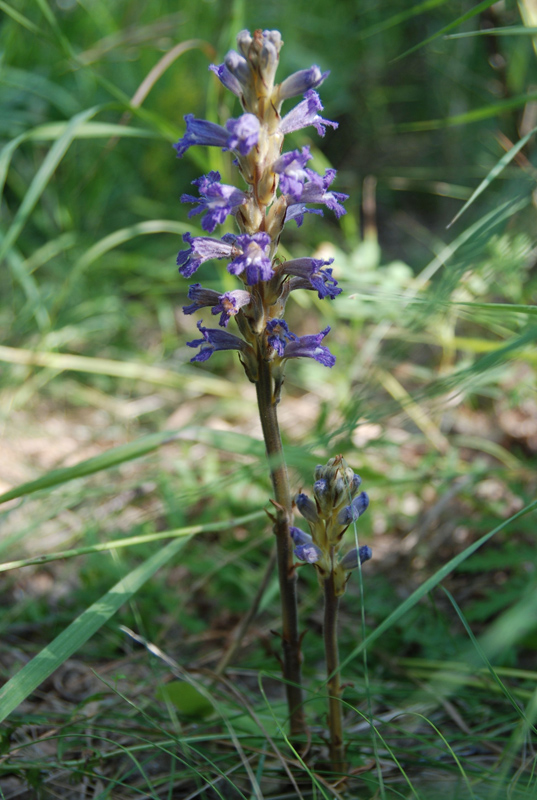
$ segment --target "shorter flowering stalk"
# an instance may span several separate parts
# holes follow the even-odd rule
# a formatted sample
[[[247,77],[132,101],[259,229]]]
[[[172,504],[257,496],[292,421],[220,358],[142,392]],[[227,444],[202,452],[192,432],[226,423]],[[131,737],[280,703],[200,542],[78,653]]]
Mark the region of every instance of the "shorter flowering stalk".
[[[344,556],[340,556],[344,533],[352,522],[356,521],[367,509],[370,500],[365,492],[358,492],[362,480],[349,467],[341,455],[329,460],[326,466],[318,466],[315,471],[315,482],[313,488],[314,501],[302,492],[294,499],[298,510],[308,523],[310,534],[296,527],[291,527],[291,535],[295,544],[294,553],[299,560],[314,565],[324,593],[324,621],[323,632],[328,680],[329,710],[328,718],[330,735],[330,761],[332,772],[339,777],[344,776],[347,771],[343,733],[343,722],[337,629],[339,601],[346,588],[351,571],[372,557],[372,552],[368,546],[350,549]]]

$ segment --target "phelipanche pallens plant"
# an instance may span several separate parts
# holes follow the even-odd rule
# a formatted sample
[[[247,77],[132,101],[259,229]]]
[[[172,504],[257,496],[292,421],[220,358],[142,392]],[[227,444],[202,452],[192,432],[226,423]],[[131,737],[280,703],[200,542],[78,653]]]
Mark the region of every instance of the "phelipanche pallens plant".
[[[282,448],[276,410],[288,360],[303,357],[312,358],[327,367],[332,367],[336,359],[322,342],[330,328],[299,337],[290,330],[283,316],[290,292],[300,289],[317,291],[319,298],[334,298],[341,292],[329,266],[333,261],[304,257],[283,262],[275,257],[284,226],[293,220],[300,227],[306,213],[323,214],[323,210],[310,205],[326,206],[339,217],[346,212],[342,204],[348,196],[329,190],[337,171],[328,168],[323,177],[307,166],[312,157],[308,147],[282,153],[285,134],[313,125],[322,137],[327,125],[336,128],[337,123],[321,118],[322,106],[316,89],[328,75],[315,66],[296,72],[278,84],[274,82],[282,41],[279,31],[255,31],[253,36],[246,30],[237,34],[238,51],[229,51],[223,64],[210,67],[224,86],[239,98],[244,113],[223,126],[186,115],[186,133],[174,147],[180,158],[193,145],[215,146],[231,152],[244,183],[241,189],[221,182],[220,173],[213,171],[193,181],[199,195],[183,194],[181,201],[195,205],[188,216],[201,215],[201,228],[209,235],[231,215],[235,220],[240,233],[228,233],[220,237],[183,235],[187,247],[178,254],[179,273],[189,279],[207,259],[226,259],[228,272],[239,278],[239,288],[222,294],[196,283],[190,286],[188,296],[192,303],[183,308],[186,315],[208,307],[213,315],[219,315],[219,327],[208,328],[198,321],[201,337],[186,344],[199,349],[191,361],[207,361],[216,350],[237,350],[247,376],[256,386],[260,417],[269,461],[276,506],[275,526],[281,595],[283,664],[292,736],[305,732],[301,683],[301,661],[291,529],[293,504]],[[298,95],[304,98],[283,116],[281,111],[283,102]],[[240,336],[228,331],[228,323],[233,316]]]
[[[333,773],[343,777],[347,771],[343,733],[343,723],[337,630],[339,599],[344,593],[351,571],[371,558],[372,552],[368,546],[354,547],[340,557],[345,532],[366,510],[369,504],[368,495],[363,491],[358,493],[362,479],[350,469],[342,455],[328,460],[327,466],[317,465],[314,475],[313,501],[302,491],[295,498],[296,506],[310,527],[310,535],[297,527],[291,526],[290,533],[295,545],[294,553],[301,561],[314,566],[325,596],[323,632],[328,679],[330,747],[330,762]]]

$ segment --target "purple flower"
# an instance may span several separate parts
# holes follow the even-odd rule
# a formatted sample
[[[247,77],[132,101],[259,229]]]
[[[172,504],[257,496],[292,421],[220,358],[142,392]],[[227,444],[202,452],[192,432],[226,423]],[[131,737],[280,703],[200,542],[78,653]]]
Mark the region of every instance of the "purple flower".
[[[325,366],[332,367],[336,360],[327,347],[320,345],[322,340],[330,330],[329,326],[318,334],[308,335],[300,337],[290,331],[284,319],[271,319],[266,326],[266,330],[269,334],[268,339],[269,344],[281,358],[289,358],[308,357],[312,358]]]
[[[323,107],[318,94],[311,88],[304,96],[304,100],[299,103],[280,121],[280,130],[284,135],[311,125],[315,127],[319,135],[324,137],[326,131],[324,126],[328,125],[334,128],[338,128],[338,123],[323,119],[317,112],[322,111]]]
[[[201,320],[196,324],[203,338],[187,342],[187,346],[192,347],[201,347],[200,351],[191,359],[191,362],[200,362],[208,360],[214,351],[235,349],[244,352],[252,349],[244,340],[225,331],[218,329],[208,329],[203,326]]]
[[[297,227],[301,226],[304,220],[304,214],[309,213],[324,216],[322,209],[311,209],[302,204],[294,203],[287,208],[284,224],[294,219],[297,223]]]
[[[345,570],[354,570],[358,565],[358,558],[361,565],[372,558],[372,551],[369,546],[363,545],[358,550],[354,548],[347,552],[340,563],[341,567]]]
[[[296,546],[294,552],[297,558],[308,563],[315,563],[322,557],[322,552],[320,548],[314,544],[311,536],[300,529],[292,526],[290,528],[290,534],[293,541]]]
[[[295,545],[301,545],[308,544],[312,542],[312,536],[299,528],[294,526],[290,526],[290,535]]]
[[[322,550],[316,545],[312,543],[308,544],[300,545],[294,549],[294,555],[300,560],[312,564],[318,562],[322,556]]]
[[[192,300],[192,304],[183,307],[183,312],[185,315],[189,315],[204,307],[212,306],[219,301],[219,293],[215,290],[203,288],[199,282],[190,286],[188,292],[188,298]]]
[[[280,101],[303,94],[308,90],[316,88],[324,81],[329,74],[329,71],[322,73],[319,67],[315,65],[310,68],[298,71],[287,78],[277,87],[278,93],[278,97]]]
[[[327,169],[324,176],[322,176],[310,169],[305,169],[309,180],[305,185],[302,194],[301,201],[305,203],[322,203],[335,213],[337,218],[347,213],[341,203],[348,199],[348,195],[342,193],[327,191],[334,179],[337,173],[336,169]]]
[[[190,233],[183,234],[183,241],[189,244],[189,249],[180,251],[177,258],[177,263],[179,267],[179,271],[184,277],[188,278],[193,275],[202,263],[213,258],[217,259],[230,258],[234,252],[233,244],[220,240],[207,237],[192,237]]]
[[[305,181],[308,177],[308,172],[304,169],[306,162],[312,158],[309,147],[302,148],[302,152],[295,150],[284,154],[273,163],[272,170],[276,173],[280,175],[280,189],[283,194],[287,194],[296,202],[300,201],[303,191]]]
[[[189,202],[198,204],[198,207],[191,210],[188,215],[190,217],[205,212],[202,222],[202,228],[211,234],[218,224],[223,223],[228,215],[235,213],[237,207],[244,203],[247,198],[246,194],[233,186],[220,183],[220,172],[212,171],[207,174],[193,181],[194,185],[198,186],[201,197],[199,198],[185,194],[181,196],[181,202]]]
[[[246,272],[246,281],[248,285],[253,285],[260,281],[268,281],[273,275],[272,264],[267,254],[271,243],[270,236],[266,233],[260,232],[252,235],[244,234],[235,236],[235,246],[242,251],[228,266],[228,270],[231,274],[238,275]]]
[[[247,113],[236,119],[228,120],[225,128],[215,123],[195,118],[193,114],[189,114],[184,117],[187,124],[186,134],[173,146],[180,159],[190,147],[194,145],[219,146],[224,150],[229,149],[238,151],[242,155],[246,155],[257,143],[259,135],[260,125],[259,120],[252,114]]]
[[[226,122],[226,128],[230,135],[228,139],[228,147],[244,156],[248,154],[252,148],[256,146],[258,142],[260,130],[260,123],[257,117],[249,112],[236,119],[231,119]]]
[[[285,262],[282,266],[282,270],[283,274],[295,276],[290,283],[291,291],[298,289],[312,289],[317,291],[320,299],[327,297],[333,298],[343,291],[337,286],[337,282],[332,276],[332,269],[324,269],[324,267],[334,262],[332,258],[327,260],[317,259],[306,257]]]
[[[337,518],[339,525],[348,525],[359,518],[367,509],[369,504],[369,498],[366,492],[362,492],[356,496],[350,505],[344,507],[339,513]]]
[[[319,522],[320,520],[316,505],[305,493],[299,493],[295,499],[295,503],[301,515],[309,522],[315,524]]]
[[[280,357],[284,357],[284,352],[287,342],[295,340],[299,340],[297,336],[289,330],[287,323],[282,319],[271,319],[266,326],[266,331],[270,334],[268,337],[268,343],[276,352]]]
[[[232,74],[224,63],[220,65],[216,65],[212,64],[209,66],[209,70],[213,71],[217,76],[223,85],[234,94],[239,97],[241,96],[242,92],[241,85],[237,78]]]
[[[242,307],[249,304],[251,299],[250,293],[244,290],[233,290],[217,297],[219,302],[212,308],[212,315],[220,313],[219,326],[227,327],[230,318],[236,315]]]
[[[320,343],[330,330],[329,325],[324,330],[317,334],[296,337],[285,345],[283,356],[285,358],[290,358],[307,357],[312,358],[327,367],[331,367],[335,364],[336,358],[330,353],[329,349]]]

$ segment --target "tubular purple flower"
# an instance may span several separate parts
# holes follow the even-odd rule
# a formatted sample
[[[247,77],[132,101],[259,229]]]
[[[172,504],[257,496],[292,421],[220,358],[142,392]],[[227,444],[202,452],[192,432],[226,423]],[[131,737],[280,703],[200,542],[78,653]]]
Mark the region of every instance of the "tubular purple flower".
[[[218,303],[211,309],[213,315],[220,313],[219,325],[226,328],[231,317],[236,315],[242,307],[248,305],[251,299],[250,293],[244,290],[233,290],[218,297]]]
[[[269,335],[268,338],[268,343],[276,352],[278,356],[283,357],[286,345],[288,341],[298,340],[298,337],[290,331],[288,326],[285,320],[276,318],[269,321],[266,326],[266,330]]]
[[[272,171],[280,175],[280,189],[283,194],[287,194],[296,202],[300,201],[303,192],[304,184],[308,177],[308,172],[304,169],[306,162],[312,158],[309,146],[302,147],[302,152],[295,150],[284,154],[275,161],[272,166]]]
[[[229,215],[235,213],[236,209],[247,199],[247,195],[235,187],[220,183],[220,172],[212,171],[205,175],[193,181],[193,185],[198,186],[201,197],[197,198],[191,195],[185,194],[181,196],[181,202],[197,203],[198,207],[191,210],[188,214],[189,218],[200,213],[205,213],[202,222],[202,228],[211,234],[218,224],[222,224]]]
[[[334,298],[343,291],[338,287],[337,282],[332,276],[332,269],[324,269],[324,267],[333,263],[333,258],[326,260],[304,257],[306,258],[297,259],[286,262],[282,265],[282,273],[291,276],[295,276],[290,283],[290,290],[303,289],[316,290],[320,299],[327,297]]]
[[[187,306],[183,306],[182,310],[185,315],[189,315],[202,308],[212,306],[219,301],[219,293],[215,290],[203,288],[199,282],[190,286],[188,292],[188,298],[193,300],[192,304]]]
[[[336,170],[332,169],[327,169],[324,176],[319,175],[311,169],[304,170],[306,171],[309,181],[304,185],[301,197],[301,202],[306,203],[322,203],[335,213],[338,219],[347,212],[341,204],[341,203],[348,199],[348,195],[342,193],[327,191],[336,176]],[[288,205],[292,208],[292,202]]]
[[[203,338],[187,342],[187,346],[192,347],[201,347],[200,351],[191,359],[191,362],[202,362],[208,360],[214,351],[235,349],[244,352],[251,351],[251,347],[242,339],[227,332],[219,329],[208,329],[203,326],[201,320],[196,324]]]
[[[240,275],[245,272],[247,285],[253,285],[261,281],[268,281],[274,274],[270,258],[267,254],[271,244],[271,237],[266,233],[260,232],[252,235],[242,234],[235,237],[235,248],[243,251],[226,267],[231,274]]]
[[[295,545],[301,545],[310,544],[312,541],[312,536],[299,528],[294,526],[290,526],[290,535]]]
[[[361,565],[372,558],[372,551],[370,547],[365,544],[358,549],[354,548],[347,552],[341,561],[340,564],[343,569],[349,571],[358,567],[358,558]]]
[[[251,80],[250,68],[246,59],[235,51],[231,50],[227,54],[224,59],[224,66],[227,70],[242,87],[246,86]]]
[[[305,493],[300,493],[296,496],[295,501],[296,505],[301,515],[310,523],[317,524],[320,520],[316,505]]]
[[[339,513],[337,518],[339,525],[348,525],[359,518],[367,509],[369,504],[369,498],[366,492],[362,492],[356,496],[350,505],[344,507]]]
[[[320,136],[324,137],[326,131],[325,126],[328,125],[334,128],[338,128],[338,123],[323,119],[317,112],[322,111],[323,107],[318,94],[311,88],[304,96],[304,100],[297,104],[280,122],[279,129],[284,135],[303,128],[313,125]]]
[[[189,148],[194,145],[217,146],[225,150],[230,149],[238,152],[242,155],[247,155],[257,143],[261,124],[255,115],[247,113],[236,119],[228,120],[225,128],[215,123],[200,119],[196,119],[193,114],[189,114],[184,117],[187,124],[186,134],[173,146],[176,151],[178,157],[182,157]]]
[[[189,244],[188,250],[180,251],[177,258],[177,262],[180,274],[187,278],[191,277],[196,271],[202,263],[211,259],[231,258],[235,250],[233,244],[221,240],[208,237],[192,237],[190,233],[183,234],[183,241]]]
[[[298,545],[294,550],[295,556],[300,560],[310,564],[314,564],[320,560],[323,554],[320,548],[313,543]]]
[[[260,122],[256,116],[250,113],[246,113],[236,119],[231,119],[226,122],[226,129],[230,133],[227,146],[241,155],[245,156],[258,144],[260,129]]]
[[[300,95],[311,89],[317,88],[326,78],[331,73],[328,71],[322,73],[318,66],[314,65],[311,68],[298,71],[294,73],[284,80],[277,88],[279,101]]]
[[[301,227],[304,220],[304,214],[309,213],[324,216],[322,209],[312,209],[302,204],[294,203],[287,208],[284,224],[292,220],[296,220],[297,227]]]
[[[285,345],[283,354],[283,358],[292,358],[307,357],[312,358],[323,365],[331,368],[336,363],[336,358],[330,353],[329,349],[320,343],[330,330],[330,326],[328,326],[318,334],[296,337]]]
[[[220,65],[211,64],[209,67],[210,71],[214,72],[224,86],[234,94],[240,98],[242,94],[242,88],[240,83],[234,75],[229,70],[224,63]]]

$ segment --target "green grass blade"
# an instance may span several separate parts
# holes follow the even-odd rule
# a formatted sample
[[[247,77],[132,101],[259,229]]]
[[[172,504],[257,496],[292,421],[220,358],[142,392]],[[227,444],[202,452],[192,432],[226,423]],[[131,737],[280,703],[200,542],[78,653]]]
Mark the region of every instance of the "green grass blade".
[[[74,116],[67,125],[65,131],[54,143],[34,178],[19,207],[11,225],[0,245],[0,263],[15,243],[27,220],[41,196],[54,172],[74,139],[78,128],[100,110],[101,106],[95,106]]]
[[[431,9],[444,4],[448,0],[424,0],[424,2],[419,3],[412,7],[396,14],[381,22],[364,29],[360,31],[358,37],[359,41],[391,28],[405,21],[421,14]]]
[[[514,521],[537,509],[537,500],[535,500],[475,542],[448,562],[418,588],[342,661],[340,668],[341,669],[390,628],[445,578],[484,544]]]
[[[164,531],[151,534],[144,534],[105,542],[93,545],[9,562],[0,563],[0,573],[28,566],[33,566],[83,555],[112,550],[160,541],[169,538],[184,538],[206,532],[217,532],[221,530],[227,530],[240,526],[257,519],[266,518],[265,510],[261,510],[244,516],[213,523],[209,523]]]
[[[177,439],[178,431],[166,431],[149,435],[127,444],[116,447],[71,467],[53,470],[40,478],[20,485],[0,495],[0,503],[21,497],[43,489],[51,488],[72,480],[90,475],[144,455],[167,443]]]
[[[498,162],[479,185],[461,209],[452,220],[447,227],[451,227],[473,203],[479,195],[483,192],[511,161],[537,131],[537,127],[535,127],[530,131],[511,148]]]
[[[537,27],[513,26],[509,27],[496,27],[479,30],[462,32],[454,34],[450,34],[445,36],[446,39],[453,39],[466,38],[478,36],[491,36],[529,35],[533,35],[537,34]]]
[[[435,33],[418,44],[407,50],[391,61],[397,61],[420,49],[440,37],[445,35],[449,31],[457,27],[461,24],[479,14],[493,5],[497,0],[483,0],[483,1]]]
[[[187,539],[178,539],[171,542],[129,573],[78,617],[59,635],[0,689],[0,722],[4,721],[33,691],[70,657],[104,625],[123,604],[129,600],[140,587],[183,548]]]
[[[43,30],[21,13],[15,9],[3,0],[0,0],[0,9],[2,10],[16,22],[31,32],[42,37],[46,36]]]
[[[401,132],[427,131],[434,130],[476,122],[487,119],[525,105],[530,102],[537,100],[537,92],[532,92],[522,95],[496,102],[491,105],[483,106],[461,114],[448,117],[444,119],[438,119],[419,121],[411,123],[403,123],[397,126],[397,130]]]

